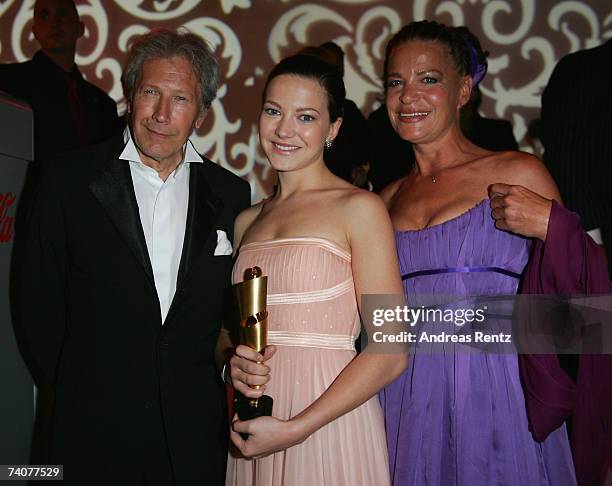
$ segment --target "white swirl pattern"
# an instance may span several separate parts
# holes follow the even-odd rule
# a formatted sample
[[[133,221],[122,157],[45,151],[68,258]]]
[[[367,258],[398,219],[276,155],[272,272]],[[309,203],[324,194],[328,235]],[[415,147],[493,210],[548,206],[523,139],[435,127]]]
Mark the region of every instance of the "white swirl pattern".
[[[259,149],[256,124],[265,73],[281,58],[298,50],[304,45],[335,40],[346,52],[345,79],[349,96],[368,114],[375,105],[381,88],[380,77],[386,40],[404,24],[413,19],[433,19],[449,24],[467,24],[489,52],[489,73],[482,84],[483,98],[482,112],[486,115],[511,120],[517,140],[522,140],[530,120],[538,117],[541,93],[558,59],[568,53],[598,45],[612,36],[612,5],[609,0],[566,0],[543,2],[532,0],[414,0],[410,8],[405,0],[387,0],[382,6],[379,0],[285,0],[273,2],[240,0],[77,0],[78,8],[86,27],[85,38],[81,40],[76,60],[85,76],[108,92],[125,109],[120,80],[125,54],[133,38],[154,27],[186,27],[209,41],[220,60],[223,81],[217,99],[210,108],[208,123],[193,137],[197,148],[211,158],[249,181],[256,201],[271,190],[274,176]],[[38,47],[30,31],[34,0],[0,0],[0,62],[26,61]]]

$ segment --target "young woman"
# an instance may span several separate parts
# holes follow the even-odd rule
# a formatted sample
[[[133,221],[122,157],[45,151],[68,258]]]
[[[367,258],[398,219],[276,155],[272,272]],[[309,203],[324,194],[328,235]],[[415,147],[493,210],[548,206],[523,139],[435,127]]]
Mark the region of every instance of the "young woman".
[[[231,375],[235,389],[254,398],[264,393],[274,398],[273,416],[234,422],[231,438],[244,457],[230,455],[227,472],[227,485],[334,485],[384,485],[390,483],[382,413],[375,393],[399,375],[407,365],[406,349],[381,353],[368,350],[356,356],[354,342],[360,331],[361,296],[365,294],[402,294],[392,228],[385,206],[376,195],[356,188],[332,174],[323,163],[323,152],[339,131],[345,90],[336,68],[310,56],[299,55],[282,60],[270,74],[265,87],[259,123],[260,143],[273,168],[278,172],[278,188],[271,198],[243,212],[236,221],[235,245],[239,248],[234,270],[234,281],[241,281],[245,268],[259,266],[268,277],[269,345],[264,357],[240,345],[231,361]],[[247,384],[266,384],[259,390],[250,389]],[[238,433],[249,433],[246,441]]]

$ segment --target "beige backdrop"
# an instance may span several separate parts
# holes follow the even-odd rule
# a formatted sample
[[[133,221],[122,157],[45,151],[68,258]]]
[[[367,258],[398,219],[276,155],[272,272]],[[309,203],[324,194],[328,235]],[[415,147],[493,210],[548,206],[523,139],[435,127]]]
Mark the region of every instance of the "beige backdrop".
[[[258,148],[256,122],[265,75],[275,62],[305,45],[334,40],[346,51],[346,82],[349,97],[359,105],[366,116],[373,108],[381,88],[379,77],[385,45],[390,35],[410,20],[433,19],[449,24],[466,25],[479,36],[484,48],[490,52],[489,73],[482,84],[483,98],[482,113],[486,116],[509,119],[513,124],[515,136],[523,146],[527,123],[539,115],[541,93],[557,60],[567,53],[598,45],[612,36],[612,0],[460,0],[452,1],[430,0],[316,0],[77,0],[78,8],[86,27],[85,37],[79,43],[77,62],[87,78],[107,91],[119,104],[120,113],[125,109],[120,82],[121,67],[131,38],[155,26],[185,27],[210,41],[221,61],[224,80],[206,123],[193,139],[199,151],[250,181],[255,201],[268,191],[274,176]],[[0,0],[0,62],[25,61],[39,48],[30,32],[33,0]]]

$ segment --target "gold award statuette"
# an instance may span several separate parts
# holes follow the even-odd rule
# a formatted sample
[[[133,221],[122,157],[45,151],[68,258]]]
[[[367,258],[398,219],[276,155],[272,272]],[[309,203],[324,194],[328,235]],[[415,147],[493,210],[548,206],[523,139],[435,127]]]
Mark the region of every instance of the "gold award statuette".
[[[267,276],[262,276],[262,272],[259,266],[245,269],[244,276],[244,281],[233,286],[234,296],[238,308],[240,319],[240,343],[252,348],[262,354],[267,344],[267,321],[268,313],[266,309],[267,291]],[[258,398],[248,398],[237,392],[234,405],[240,420],[248,420],[263,416],[271,416],[273,400],[270,396],[264,395]],[[252,385],[251,388],[258,389],[260,385]]]

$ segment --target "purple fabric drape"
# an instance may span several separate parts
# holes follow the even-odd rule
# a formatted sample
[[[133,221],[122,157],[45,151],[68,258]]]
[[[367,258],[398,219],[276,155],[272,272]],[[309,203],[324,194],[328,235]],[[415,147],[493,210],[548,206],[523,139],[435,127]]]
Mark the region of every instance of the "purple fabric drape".
[[[533,435],[536,440],[542,441],[568,418],[572,416],[573,430],[570,438],[579,486],[599,486],[604,482],[612,452],[612,355],[584,355],[580,357],[578,376],[576,383],[562,370],[555,354],[537,355],[519,355],[521,377],[523,384],[528,415]],[[578,215],[553,202],[546,241],[535,242],[532,255],[521,282],[521,292],[525,294],[610,294],[612,290],[602,252],[582,228]]]

